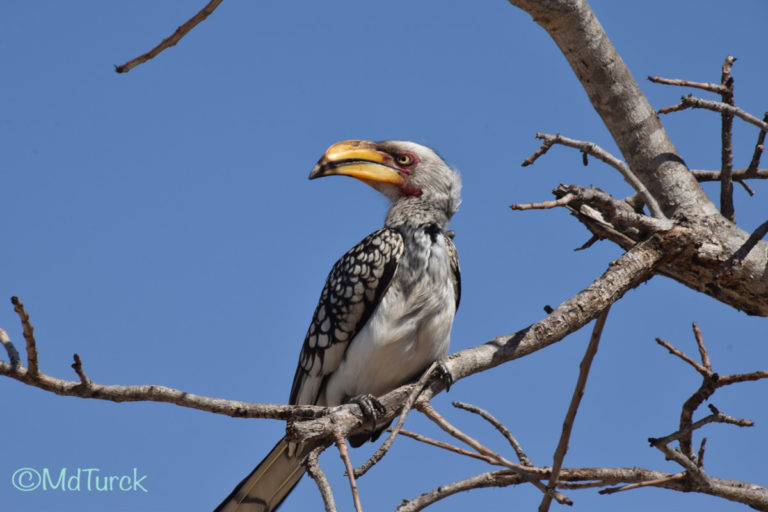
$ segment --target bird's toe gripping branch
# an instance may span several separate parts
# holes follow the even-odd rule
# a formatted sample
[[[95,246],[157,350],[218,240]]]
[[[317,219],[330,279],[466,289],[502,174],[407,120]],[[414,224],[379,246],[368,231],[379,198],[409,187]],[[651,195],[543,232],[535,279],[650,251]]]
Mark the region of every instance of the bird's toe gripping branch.
[[[441,380],[445,386],[447,392],[449,392],[451,386],[454,382],[454,379],[452,375],[445,364],[441,362],[436,366],[435,370],[435,374],[437,378]]]
[[[349,399],[348,402],[357,404],[360,408],[366,423],[370,423],[371,427],[371,432],[374,433],[377,429],[377,417],[382,414],[386,413],[386,407],[374,396],[370,394],[364,394],[355,396]]]

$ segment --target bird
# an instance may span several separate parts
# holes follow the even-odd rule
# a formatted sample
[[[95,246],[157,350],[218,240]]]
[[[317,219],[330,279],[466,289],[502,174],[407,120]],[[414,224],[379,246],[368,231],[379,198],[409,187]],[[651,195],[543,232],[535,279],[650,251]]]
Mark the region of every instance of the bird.
[[[331,145],[310,172],[309,179],[337,175],[353,177],[369,185],[388,198],[390,203],[383,227],[367,236],[336,262],[327,278],[302,346],[289,400],[289,404],[334,406],[350,402],[358,403],[366,416],[374,415],[373,431],[350,436],[350,445],[357,446],[368,440],[375,440],[386,426],[375,423],[376,409],[381,406],[375,398],[418,378],[433,363],[446,357],[454,318],[460,300],[461,282],[458,254],[452,239],[454,234],[445,230],[460,204],[461,178],[433,149],[411,141],[391,140],[381,141],[347,140]],[[273,512],[297,484],[305,471],[304,462],[309,449],[298,447],[284,437],[260,463],[214,511],[219,512]]]

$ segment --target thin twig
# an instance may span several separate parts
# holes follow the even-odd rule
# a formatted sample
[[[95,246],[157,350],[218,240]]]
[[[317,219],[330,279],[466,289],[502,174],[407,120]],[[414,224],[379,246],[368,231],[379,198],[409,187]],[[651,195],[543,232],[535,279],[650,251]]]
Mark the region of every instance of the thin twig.
[[[730,221],[735,222],[735,212],[733,202],[733,182],[732,178],[733,158],[732,132],[733,120],[733,115],[723,111],[721,122],[721,141],[722,145],[721,154],[721,192],[720,196],[721,214]],[[722,66],[722,72],[721,83],[724,89],[721,94],[723,103],[734,107],[734,81],[731,75],[731,70],[736,58],[732,56],[727,56]]]
[[[705,109],[722,113],[728,113],[756,126],[762,130],[768,131],[768,121],[763,121],[756,117],[737,107],[720,102],[698,98],[690,94],[681,98],[681,103],[676,105],[659,109],[659,114],[665,114],[690,108],[698,108]]]
[[[461,455],[485,461],[490,464],[504,466],[498,460],[493,457],[464,449],[451,444],[440,441],[409,431],[405,429],[401,429],[399,434],[413,439],[417,441],[450,451]]]
[[[704,462],[704,455],[706,447],[707,437],[703,437],[701,442],[700,445],[699,452],[698,450],[697,463],[698,467],[703,468]]]
[[[558,134],[555,135],[543,133],[537,133],[536,137],[544,141],[540,149],[525,161],[523,165],[530,165],[525,163],[530,160],[530,163],[543,154],[554,144],[558,144],[577,149],[581,151],[585,159],[586,165],[586,155],[590,155],[613,167],[620,172],[630,186],[642,195],[644,201],[653,217],[663,219],[667,218],[655,199],[650,193],[639,179],[625,163],[607,151],[596,144],[591,142],[572,139]]]
[[[347,446],[345,438],[339,434],[335,440],[341,458],[345,466],[349,481],[356,512],[362,512],[362,507],[360,501],[358,489],[354,473],[354,469],[350,460]]]
[[[162,40],[159,44],[147,52],[121,65],[116,65],[114,70],[118,73],[124,73],[129,71],[135,67],[153,58],[166,49],[175,45],[189,32],[197,25],[204,20],[218,7],[222,0],[211,0],[207,5],[185,23],[178,27],[176,31],[171,35]]]
[[[611,488],[603,489],[597,492],[602,495],[606,495],[629,490],[634,489],[651,486],[657,486],[661,484],[685,478],[685,473],[680,472],[667,477],[639,482]]]
[[[15,310],[21,321],[23,329],[23,335],[26,341],[27,357],[27,371],[31,379],[35,378],[39,375],[38,356],[34,334],[34,328],[31,323],[29,314],[24,308],[23,304],[18,297],[14,296],[10,298]]]
[[[764,145],[766,134],[766,130],[761,130],[758,135],[758,137],[750,164],[747,166],[746,175],[749,177],[757,173],[761,157],[764,150]],[[768,123],[768,112],[765,112],[763,119],[764,122]]]
[[[304,462],[307,472],[317,485],[323,500],[326,512],[336,512],[337,510],[331,487],[323,471],[319,464],[318,457],[319,454],[325,447],[318,447],[310,452]]]
[[[84,387],[90,388],[92,384],[90,380],[87,376],[82,368],[82,362],[80,357],[76,352],[73,356],[74,362],[71,366],[79,377],[81,382]]]
[[[2,343],[8,355],[10,363],[12,367],[17,367],[20,362],[20,356],[17,350],[10,339],[10,338],[5,330],[0,328],[0,343]]]
[[[576,194],[566,194],[566,195],[556,200],[544,201],[536,203],[517,203],[510,205],[510,208],[514,210],[546,209],[550,209],[567,205],[576,198]]]
[[[431,376],[438,363],[434,362],[422,375],[413,390],[409,395],[400,413],[400,416],[394,428],[387,430],[391,433],[384,442],[365,463],[354,470],[356,479],[363,475],[385,455],[393,443],[396,436],[403,425],[409,412],[418,396]]]
[[[541,145],[534,153],[524,160],[521,166],[524,167],[531,165],[541,156],[543,155],[554,145],[555,141],[554,139],[546,139]],[[537,133],[535,138],[539,138],[539,133]]]
[[[657,343],[665,348],[672,354],[678,357],[686,362],[695,368],[702,376],[706,377],[710,377],[713,373],[711,368],[707,368],[698,363],[682,352],[667,342],[657,337],[655,339]]]
[[[720,94],[725,90],[721,84],[707,83],[696,82],[679,79],[669,79],[656,76],[648,76],[648,80],[657,83],[668,85],[696,88]]]
[[[682,439],[685,436],[709,423],[723,423],[736,425],[742,427],[749,427],[754,426],[754,422],[750,420],[731,417],[722,413],[710,405],[711,414],[691,424],[680,430],[661,438],[649,438],[650,445],[655,447],[659,444],[668,444],[674,441]]]
[[[710,371],[712,370],[711,363],[706,346],[704,345],[702,332],[696,322],[692,322],[692,327],[699,351],[702,363],[705,368]]]
[[[455,401],[451,403],[455,407],[460,408],[479,415],[494,426],[509,442],[516,454],[521,464],[525,466],[531,466],[533,465],[514,436],[507,427],[503,425],[500,421],[487,411],[471,404]]]
[[[547,490],[539,507],[539,512],[547,512],[551,504],[552,494],[556,487],[563,461],[568,448],[569,440],[575,419],[585,388],[591,365],[598,348],[603,328],[610,310],[610,305],[597,317],[587,349],[580,365],[580,371],[570,404],[564,420],[560,439],[554,455],[552,470]]]
[[[749,168],[733,169],[732,178],[736,181],[743,181],[747,179],[768,179],[768,169],[762,168],[755,168],[754,172]],[[690,171],[699,182],[714,181],[720,181],[720,171],[710,170],[695,169]],[[761,131],[760,133],[765,133]]]
[[[454,437],[469,445],[480,453],[491,457],[495,459],[501,464],[518,473],[544,493],[548,492],[546,487],[535,477],[528,472],[525,467],[514,463],[505,458],[499,454],[489,449],[473,438],[464,433],[458,429],[449,422],[441,415],[427,402],[421,402],[416,404],[416,408],[434,422],[442,429]],[[570,499],[558,492],[554,492],[554,497],[560,504],[573,504]]]

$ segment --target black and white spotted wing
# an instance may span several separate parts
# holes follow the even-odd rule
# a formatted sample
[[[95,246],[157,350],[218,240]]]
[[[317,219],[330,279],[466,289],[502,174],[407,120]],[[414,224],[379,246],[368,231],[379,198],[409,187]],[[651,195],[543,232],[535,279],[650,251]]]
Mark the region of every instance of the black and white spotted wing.
[[[384,228],[369,235],[337,261],[328,276],[303,345],[290,396],[290,404],[316,404],[326,378],[336,370],[343,359],[347,346],[367,322],[391,282],[404,249],[403,237],[394,229]]]

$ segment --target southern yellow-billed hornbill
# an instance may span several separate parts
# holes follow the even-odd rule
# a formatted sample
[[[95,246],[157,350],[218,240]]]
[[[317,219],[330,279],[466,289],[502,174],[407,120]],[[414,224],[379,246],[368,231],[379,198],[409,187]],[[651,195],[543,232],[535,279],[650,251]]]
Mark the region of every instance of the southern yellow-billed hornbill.
[[[369,235],[347,253],[334,265],[323,289],[303,345],[290,396],[290,403],[330,406],[356,400],[367,414],[375,413],[376,397],[416,378],[433,362],[445,356],[449,346],[451,329],[460,294],[460,278],[457,251],[445,230],[460,203],[461,178],[430,148],[407,141],[344,141],[331,146],[311,171],[310,179],[332,175],[344,175],[354,177],[370,185],[389,198],[391,203],[383,228]],[[284,437],[216,510],[227,512],[267,512],[275,510],[303,475],[307,450],[291,446]],[[350,437],[351,445],[358,446],[368,439],[377,437],[385,425],[379,424],[373,433]]]

